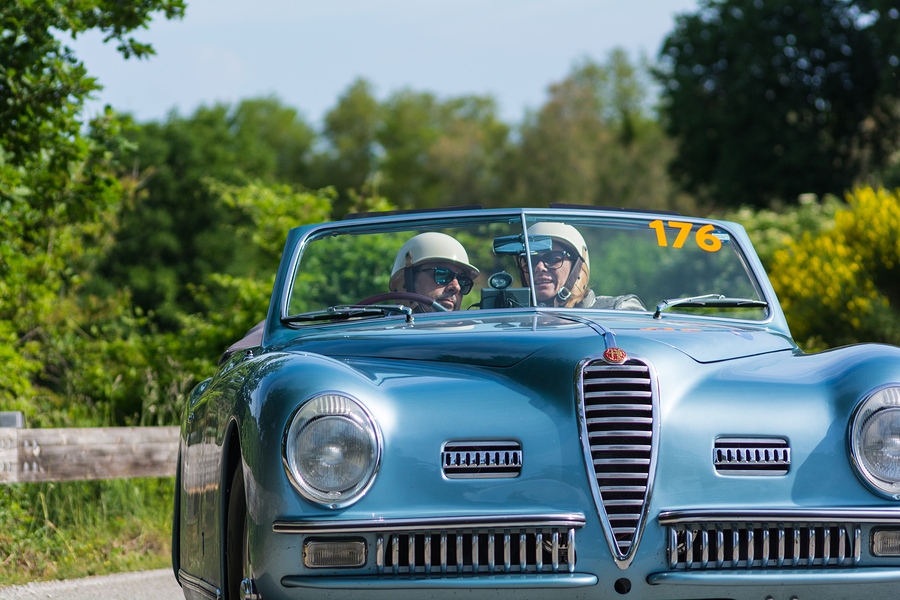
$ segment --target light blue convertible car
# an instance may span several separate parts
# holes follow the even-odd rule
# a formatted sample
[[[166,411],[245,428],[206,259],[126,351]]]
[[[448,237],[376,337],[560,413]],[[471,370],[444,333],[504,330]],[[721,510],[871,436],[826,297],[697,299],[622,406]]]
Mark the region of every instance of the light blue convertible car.
[[[479,207],[359,216],[290,231],[265,320],[224,353],[217,373],[194,389],[185,411],[181,433],[173,538],[173,567],[187,599],[482,599],[781,599],[886,598],[900,594],[900,349],[871,343],[808,355],[799,350],[748,237],[739,225],[662,213],[552,205],[549,209],[483,210]]]

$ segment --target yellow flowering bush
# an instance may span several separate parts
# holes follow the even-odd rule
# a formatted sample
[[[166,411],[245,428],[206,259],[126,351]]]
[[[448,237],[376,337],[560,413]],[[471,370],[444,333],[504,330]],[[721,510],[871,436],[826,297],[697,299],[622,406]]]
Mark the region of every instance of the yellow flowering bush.
[[[883,189],[863,188],[847,195],[848,208],[835,211],[833,228],[812,234],[808,232],[787,243],[786,247],[775,252],[770,269],[770,277],[796,340],[811,349],[868,341],[900,344],[900,189],[890,192]]]

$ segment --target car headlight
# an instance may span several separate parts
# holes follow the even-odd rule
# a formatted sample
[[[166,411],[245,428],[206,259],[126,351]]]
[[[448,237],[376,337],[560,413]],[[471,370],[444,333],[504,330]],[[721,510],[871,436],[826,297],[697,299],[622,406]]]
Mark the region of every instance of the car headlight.
[[[900,499],[900,387],[886,387],[871,394],[857,409],[851,424],[851,445],[854,461],[863,479],[878,492],[894,499]]]
[[[284,444],[284,456],[285,468],[294,486],[308,500],[334,508],[341,508],[358,500],[372,483],[380,460],[381,451],[380,436],[374,419],[358,401],[346,395],[332,392],[316,396],[304,403],[294,415],[285,433]]]

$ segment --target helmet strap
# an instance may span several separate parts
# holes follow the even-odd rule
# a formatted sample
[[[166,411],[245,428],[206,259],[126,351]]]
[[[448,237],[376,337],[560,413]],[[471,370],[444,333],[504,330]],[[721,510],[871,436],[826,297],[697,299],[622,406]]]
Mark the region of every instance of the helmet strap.
[[[572,268],[566,281],[557,294],[558,299],[564,302],[570,298],[572,294],[572,290],[575,286],[581,273],[581,268],[583,264],[583,259],[579,255],[573,263]]]
[[[407,251],[406,260],[406,266],[404,270],[404,275],[405,291],[412,293],[415,293],[415,285],[413,269],[412,265],[411,254]]]

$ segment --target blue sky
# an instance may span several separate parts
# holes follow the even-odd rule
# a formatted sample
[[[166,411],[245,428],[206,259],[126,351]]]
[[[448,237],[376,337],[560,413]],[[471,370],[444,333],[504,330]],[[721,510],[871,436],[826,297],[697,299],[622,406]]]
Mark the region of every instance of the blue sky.
[[[504,121],[519,122],[527,109],[536,109],[544,102],[548,85],[565,77],[575,61],[586,56],[602,62],[614,47],[624,47],[635,60],[642,53],[653,59],[666,35],[673,29],[675,14],[696,11],[699,0],[325,0],[243,0],[187,0],[186,17],[170,23],[161,18],[133,37],[153,44],[158,54],[146,61],[123,60],[111,44],[102,44],[100,35],[88,34],[68,42],[105,88],[87,108],[90,113],[107,103],[133,114],[140,121],[163,119],[172,108],[189,115],[197,106],[273,94],[297,109],[310,121],[317,124],[343,91],[358,77],[369,79],[380,99],[403,87],[450,97],[468,94],[491,94],[496,98]]]

